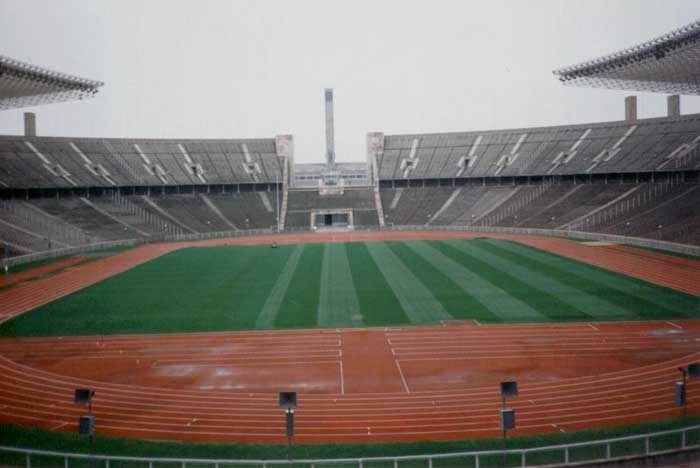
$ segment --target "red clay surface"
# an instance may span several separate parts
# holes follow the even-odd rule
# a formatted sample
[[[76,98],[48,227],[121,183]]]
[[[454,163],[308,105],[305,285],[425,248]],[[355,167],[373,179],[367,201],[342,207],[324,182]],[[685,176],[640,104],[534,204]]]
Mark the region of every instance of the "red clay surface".
[[[7,275],[1,273],[0,280],[0,287],[6,287],[20,282],[29,280],[48,275],[86,261],[90,257],[82,256],[75,256],[56,261],[45,265],[40,266],[16,273],[11,273]]]
[[[0,421],[75,432],[77,417],[86,410],[72,403],[73,388],[87,386],[96,389],[94,407],[99,434],[162,439],[284,443],[282,412],[277,408],[276,391],[299,390],[296,439],[299,443],[454,439],[498,435],[499,380],[518,379],[521,396],[508,402],[518,413],[518,435],[604,427],[680,416],[673,400],[674,383],[679,377],[677,366],[700,360],[700,320],[671,322],[538,325],[452,326],[391,329],[323,330],[209,334],[1,340]],[[700,383],[691,380],[688,393],[691,414],[700,414]]]
[[[700,320],[675,321],[480,326],[471,322],[451,322],[449,326],[376,329],[317,330],[171,335],[11,339],[0,339],[0,421],[75,432],[77,417],[86,410],[72,403],[73,388],[86,386],[96,389],[94,407],[99,434],[162,439],[285,443],[283,414],[277,407],[276,392],[289,389],[300,392],[296,438],[299,443],[398,441],[498,436],[499,381],[513,379],[520,382],[520,397],[508,401],[518,414],[517,435],[606,427],[679,416],[673,400],[674,383],[679,377],[678,366],[700,360]],[[700,291],[698,262],[639,250],[587,246],[561,239],[498,235],[510,239],[697,295]],[[0,292],[0,308],[7,318],[190,243],[145,246]],[[195,245],[368,240],[476,237],[467,233],[394,232],[390,233],[311,234],[209,241]],[[700,381],[689,381],[690,414],[700,414]]]

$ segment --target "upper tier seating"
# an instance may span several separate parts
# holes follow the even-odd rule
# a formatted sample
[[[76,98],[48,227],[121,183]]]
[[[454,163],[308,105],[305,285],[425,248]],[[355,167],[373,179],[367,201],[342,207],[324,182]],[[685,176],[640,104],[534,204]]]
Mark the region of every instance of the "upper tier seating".
[[[0,136],[0,186],[18,188],[93,187],[265,183],[272,183],[282,178],[282,164],[276,153],[274,139],[240,140],[155,140],[33,137],[15,136]]]
[[[603,123],[476,132],[400,135],[385,135],[384,150],[377,157],[378,174],[381,180],[502,176],[593,174],[695,168],[700,161],[700,113],[671,119],[667,118],[644,119],[633,122],[624,121]]]

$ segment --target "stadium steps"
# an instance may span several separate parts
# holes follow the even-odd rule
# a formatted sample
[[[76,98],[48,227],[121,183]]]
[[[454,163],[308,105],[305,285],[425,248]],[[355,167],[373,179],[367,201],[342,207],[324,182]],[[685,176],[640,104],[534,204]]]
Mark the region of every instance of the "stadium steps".
[[[449,208],[449,207],[459,195],[462,189],[463,188],[456,188],[450,196],[440,208],[430,219],[427,224],[430,224],[437,220],[443,212]]]
[[[623,200],[628,198],[640,189],[642,185],[636,185],[631,188],[612,200],[573,220],[561,225],[556,228],[561,230],[570,229],[576,230],[576,225],[582,225],[585,221],[587,219],[599,212],[608,208],[618,203]]]
[[[511,191],[503,190],[504,193],[498,194],[499,196],[491,201],[485,208],[481,214],[476,216],[473,223],[479,223],[486,217],[500,208],[504,204],[513,197],[520,191],[521,187],[513,187]]]
[[[222,222],[233,230],[238,230],[237,226],[228,219],[205,194],[199,194],[199,196],[204,203],[215,215],[219,217]]]
[[[520,226],[527,226],[527,223],[534,219],[546,211],[564,200],[575,191],[580,189],[580,185],[575,186],[563,185],[550,185],[546,191],[541,196],[537,198],[530,204],[526,206],[522,213],[520,213],[519,222],[515,225]]]
[[[380,193],[378,185],[375,184],[373,188],[374,198],[377,215],[378,220],[378,224],[381,228],[385,228],[385,220],[383,207],[382,205]]]
[[[80,197],[80,200],[87,205],[94,209],[101,214],[111,219],[115,222],[123,226],[125,230],[132,230],[142,236],[146,237],[150,237],[150,233],[146,232],[116,216],[115,216],[108,210],[104,209],[91,201],[84,197]]]
[[[29,203],[24,201],[13,200],[4,202],[0,205],[2,212],[2,217],[7,221],[22,227],[30,231],[38,233],[48,238],[57,240],[67,245],[78,245],[87,243],[87,235],[76,227],[64,222],[59,218],[52,215]]]
[[[196,231],[184,223],[179,220],[169,213],[164,209],[159,206],[148,196],[141,196],[135,200],[141,200],[145,204],[144,207],[146,206],[150,208],[150,210],[155,211],[157,214],[166,218],[170,221],[177,225],[181,228],[192,233],[198,233]]]

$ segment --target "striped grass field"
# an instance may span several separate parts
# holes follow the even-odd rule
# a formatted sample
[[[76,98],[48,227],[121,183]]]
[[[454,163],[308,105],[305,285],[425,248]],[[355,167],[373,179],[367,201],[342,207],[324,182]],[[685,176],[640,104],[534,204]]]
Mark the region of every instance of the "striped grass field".
[[[59,336],[101,334],[192,332],[282,328],[346,327],[433,324],[448,319],[474,319],[484,322],[541,322],[668,319],[696,318],[699,298],[513,242],[488,239],[465,240],[281,245],[276,250],[266,246],[197,247],[178,250],[5,322],[0,329],[2,336]]]

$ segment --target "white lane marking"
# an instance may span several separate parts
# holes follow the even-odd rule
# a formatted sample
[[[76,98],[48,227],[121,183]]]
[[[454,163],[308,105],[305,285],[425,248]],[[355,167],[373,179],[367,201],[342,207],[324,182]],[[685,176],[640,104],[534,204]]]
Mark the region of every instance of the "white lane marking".
[[[67,425],[69,423],[67,422],[63,422],[55,426],[50,429],[52,431],[59,429]]]
[[[192,420],[188,422],[186,426],[189,427],[198,420],[196,419],[198,418],[193,418]]]
[[[590,323],[588,323],[588,326],[591,328],[596,331],[601,331],[598,328]]]
[[[340,372],[340,378],[341,394],[344,395],[345,395],[344,384],[344,378],[343,363],[342,361],[338,361]]]
[[[683,327],[676,324],[670,321],[667,321],[666,323],[678,329],[683,329]]]
[[[396,365],[401,377],[406,393],[411,393],[406,380],[403,373],[398,360],[395,360]]]

